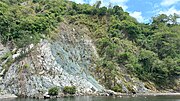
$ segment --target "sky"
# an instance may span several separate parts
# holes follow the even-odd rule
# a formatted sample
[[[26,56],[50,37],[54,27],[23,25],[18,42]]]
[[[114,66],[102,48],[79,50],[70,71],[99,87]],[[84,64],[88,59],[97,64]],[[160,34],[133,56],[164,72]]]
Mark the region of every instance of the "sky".
[[[180,15],[180,0],[101,0],[102,2],[102,6],[108,6],[109,4],[110,3],[114,5],[118,5],[120,6],[133,17],[137,19],[137,21],[142,23],[146,23],[150,22],[152,17],[160,14],[164,14],[168,15],[173,14],[175,13]],[[78,3],[87,3],[92,5],[98,0],[70,0]]]

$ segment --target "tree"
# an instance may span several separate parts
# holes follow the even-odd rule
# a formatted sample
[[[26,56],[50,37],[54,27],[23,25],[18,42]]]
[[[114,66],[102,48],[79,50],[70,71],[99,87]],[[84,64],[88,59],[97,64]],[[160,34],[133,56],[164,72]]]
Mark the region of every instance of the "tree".
[[[169,20],[168,16],[164,14],[160,14],[159,16],[155,17],[153,17],[153,20],[152,24],[157,24],[164,23],[164,24],[168,22]]]
[[[100,8],[102,2],[100,1],[96,1],[95,5],[94,3],[95,8]]]
[[[163,31],[165,32],[160,32],[156,33],[152,36],[152,40],[154,40],[150,43],[152,48],[153,48],[153,51],[157,52],[159,57],[161,58],[159,59],[162,59],[168,56],[172,57],[173,58],[177,56],[179,56],[179,47],[178,49],[179,45],[180,39],[178,34],[177,33],[173,33],[167,32]]]
[[[173,15],[169,15],[169,19],[170,19],[172,24],[174,25],[178,24],[177,19],[180,18],[180,16],[178,14],[174,13]]]
[[[116,6],[113,7],[113,12],[110,14],[115,14],[121,16],[122,16],[123,12],[124,14],[122,7]]]
[[[100,16],[101,16],[105,15],[107,11],[107,7],[101,7],[103,8],[99,8],[98,13]]]

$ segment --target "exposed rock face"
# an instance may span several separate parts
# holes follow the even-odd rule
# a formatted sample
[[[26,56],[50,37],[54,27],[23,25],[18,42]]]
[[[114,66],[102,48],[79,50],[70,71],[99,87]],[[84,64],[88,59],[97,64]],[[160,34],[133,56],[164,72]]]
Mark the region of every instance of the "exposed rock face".
[[[94,67],[93,58],[98,58],[96,53],[94,49],[94,46],[90,38],[84,33],[80,33],[74,29],[70,28],[64,24],[59,27],[60,31],[57,36],[57,39],[53,41],[51,40],[43,40],[38,44],[32,47],[32,45],[27,49],[25,49],[27,55],[19,60],[15,59],[16,61],[9,68],[4,77],[2,81],[1,88],[2,89],[14,94],[21,95],[25,95],[33,97],[37,94],[47,92],[48,89],[55,86],[62,88],[65,86],[77,86],[77,92],[84,94],[89,94],[103,91],[104,89],[90,74],[88,69]],[[18,50],[13,57],[18,57]],[[22,53],[24,52],[19,52]]]
[[[83,27],[75,27],[65,23],[61,23],[60,27],[58,29],[59,32],[53,36],[53,40],[51,39],[43,39],[36,45],[31,45],[23,49],[11,49],[12,51],[6,47],[0,44],[0,59],[1,57],[0,66],[0,89],[5,93],[10,93],[18,95],[23,95],[31,97],[34,97],[42,95],[46,92],[51,88],[57,86],[62,89],[66,86],[76,86],[77,90],[77,93],[85,94],[89,94],[106,91],[101,85],[89,74],[92,74],[88,71],[92,69],[96,66],[95,61],[99,58],[94,43],[88,35],[90,33],[88,29]],[[145,88],[143,83],[138,80],[133,80],[132,78],[128,78],[124,77],[123,79],[128,82],[132,83],[131,87],[137,92],[148,92],[148,89]],[[123,91],[129,92],[126,86],[120,80],[118,81],[122,86]],[[11,65],[2,66],[5,64],[9,64]],[[11,53],[11,55],[6,55],[7,53]],[[2,61],[2,56],[4,58]]]
[[[4,47],[0,42],[0,56],[2,59],[2,55],[3,56],[9,51],[8,48]],[[5,62],[5,60],[3,61],[1,61],[0,66],[0,70],[2,73],[2,68],[3,62]]]
[[[176,92],[180,92],[180,76],[179,76],[176,81],[176,82],[178,86],[174,87],[174,89]]]

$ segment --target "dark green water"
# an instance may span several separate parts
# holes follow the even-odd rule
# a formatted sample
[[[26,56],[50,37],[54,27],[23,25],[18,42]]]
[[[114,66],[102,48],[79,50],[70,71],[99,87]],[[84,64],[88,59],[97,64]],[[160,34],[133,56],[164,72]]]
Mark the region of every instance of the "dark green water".
[[[22,98],[12,99],[8,99],[0,100],[1,101],[180,101],[180,96],[159,96],[153,97],[155,96],[151,97],[153,96],[149,97],[151,96],[147,97],[143,96],[144,97],[124,97],[120,98],[106,97],[70,97],[66,98],[52,99],[39,99],[41,100],[34,99],[26,99]]]

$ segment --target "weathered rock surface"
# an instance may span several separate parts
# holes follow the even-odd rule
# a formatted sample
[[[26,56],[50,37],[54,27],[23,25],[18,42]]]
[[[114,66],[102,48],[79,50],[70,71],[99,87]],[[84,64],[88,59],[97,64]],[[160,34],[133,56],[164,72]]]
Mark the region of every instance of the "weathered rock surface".
[[[9,68],[6,72],[2,79],[1,89],[16,95],[24,95],[28,96],[33,97],[37,94],[43,94],[48,91],[49,88],[57,86],[61,89],[66,86],[77,86],[77,93],[88,94],[101,92],[105,89],[100,85],[99,85],[97,81],[90,75],[89,68],[94,68],[95,64],[94,63],[93,58],[97,58],[96,55],[97,55],[94,49],[94,46],[90,38],[83,32],[79,33],[76,29],[73,29],[64,24],[59,28],[60,32],[57,35],[57,40],[43,40],[38,44],[34,46],[30,46],[26,49],[20,49],[21,52],[18,51],[12,56],[15,61]],[[0,50],[0,56],[3,56],[5,48]],[[18,59],[20,53],[25,53],[23,58]],[[3,67],[0,67],[1,72]],[[0,47],[3,48],[3,46]]]
[[[96,66],[95,61],[99,58],[94,43],[88,35],[90,33],[88,29],[83,27],[74,27],[68,24],[61,23],[57,33],[53,36],[53,40],[51,39],[43,39],[36,45],[31,45],[23,49],[10,49],[0,44],[0,55],[1,59],[0,64],[0,92],[5,93],[3,94],[9,93],[18,95],[22,95],[32,97],[42,96],[51,88],[57,86],[62,91],[63,87],[68,86],[76,86],[78,94],[95,94],[101,92],[108,95],[116,93],[114,92],[105,90],[91,75],[92,74],[88,71],[93,69]],[[122,87],[123,91],[128,93],[129,91],[122,81],[131,82],[134,91],[141,93],[144,92],[148,92],[149,90],[145,88],[144,84],[138,80],[133,80],[133,78],[128,77],[124,77],[121,79],[117,80]],[[12,54],[2,59],[9,52]],[[2,65],[7,64],[11,64],[6,67]]]
[[[7,94],[3,95],[0,95],[0,101],[2,99],[13,98],[17,98],[17,96],[13,94]]]

